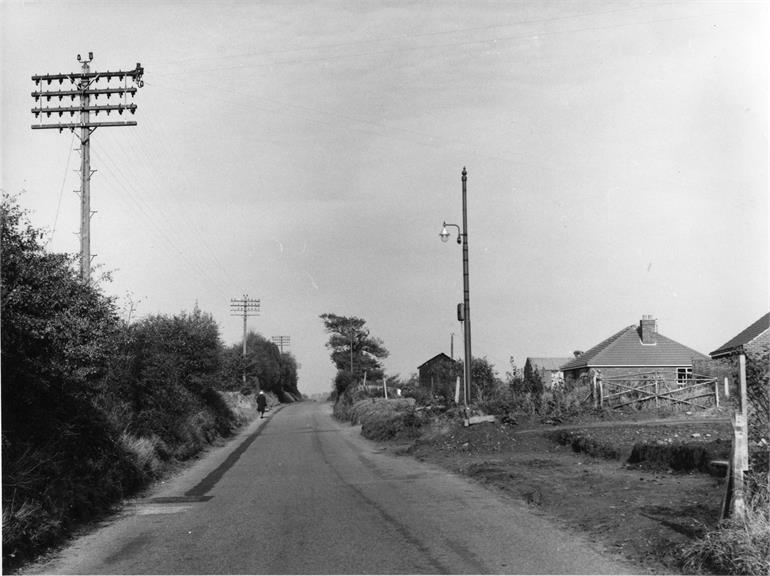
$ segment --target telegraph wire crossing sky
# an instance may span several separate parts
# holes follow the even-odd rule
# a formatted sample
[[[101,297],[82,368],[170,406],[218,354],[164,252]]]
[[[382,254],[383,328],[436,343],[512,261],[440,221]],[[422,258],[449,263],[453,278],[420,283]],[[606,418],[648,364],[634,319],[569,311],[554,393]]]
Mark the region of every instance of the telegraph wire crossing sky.
[[[70,131],[34,130],[32,75],[79,71],[76,55],[94,52],[94,70],[144,68],[144,87],[135,95],[137,127],[96,129],[91,146],[91,247],[95,276],[111,270],[113,281],[102,284],[136,319],[154,313],[172,314],[198,306],[215,316],[226,344],[241,343],[242,321],[229,315],[230,301],[246,294],[261,301],[260,313],[247,324],[267,338],[290,336],[289,349],[301,364],[299,390],[309,394],[330,390],[333,373],[320,313],[360,316],[390,351],[385,371],[407,377],[438,352],[449,353],[452,332],[457,358],[463,347],[455,306],[463,300],[462,251],[455,243],[439,241],[442,222],[462,222],[460,170],[467,166],[470,288],[474,356],[486,356],[503,377],[512,355],[520,369],[527,356],[571,356],[651,313],[664,335],[706,354],[768,311],[768,6],[763,2],[584,2],[300,3],[265,5],[243,2],[30,3],[12,0],[0,4],[2,189],[20,195],[35,225],[49,230],[48,249],[73,253],[79,249],[78,140]]]

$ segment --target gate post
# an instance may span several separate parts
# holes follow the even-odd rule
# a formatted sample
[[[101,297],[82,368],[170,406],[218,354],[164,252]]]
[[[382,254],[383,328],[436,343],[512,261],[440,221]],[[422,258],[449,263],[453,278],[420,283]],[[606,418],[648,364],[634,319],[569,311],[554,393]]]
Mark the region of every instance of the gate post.
[[[603,388],[602,379],[601,375],[597,375],[597,380],[599,396],[599,404],[600,408],[603,408]]]

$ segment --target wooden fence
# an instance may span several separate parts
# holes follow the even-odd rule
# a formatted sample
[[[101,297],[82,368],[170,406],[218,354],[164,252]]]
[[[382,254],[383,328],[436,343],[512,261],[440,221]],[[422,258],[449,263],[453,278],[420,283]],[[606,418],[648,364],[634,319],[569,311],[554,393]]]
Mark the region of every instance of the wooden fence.
[[[687,380],[680,382],[672,380],[657,372],[637,372],[609,377],[605,377],[595,373],[591,379],[592,391],[589,397],[593,397],[595,406],[615,408],[630,406],[640,409],[646,408],[681,407],[704,409],[714,406],[719,407],[718,379],[697,375],[688,376]]]

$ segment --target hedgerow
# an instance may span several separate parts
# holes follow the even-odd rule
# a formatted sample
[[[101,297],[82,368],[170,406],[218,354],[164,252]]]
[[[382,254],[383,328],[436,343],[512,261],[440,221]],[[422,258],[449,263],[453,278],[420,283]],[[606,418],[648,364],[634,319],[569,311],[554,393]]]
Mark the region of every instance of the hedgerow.
[[[211,315],[196,309],[171,316],[155,315],[129,325],[119,318],[115,300],[102,294],[98,281],[83,282],[75,270],[75,257],[45,251],[42,232],[32,227],[16,198],[3,193],[0,215],[2,248],[0,301],[2,372],[2,513],[3,565],[4,572],[65,537],[76,524],[102,515],[130,494],[181,460],[188,459],[217,437],[227,435],[253,413],[253,395],[245,399],[240,392],[222,392],[224,355],[217,325]],[[289,360],[283,357],[280,368],[290,371]],[[291,388],[296,391],[296,371]]]

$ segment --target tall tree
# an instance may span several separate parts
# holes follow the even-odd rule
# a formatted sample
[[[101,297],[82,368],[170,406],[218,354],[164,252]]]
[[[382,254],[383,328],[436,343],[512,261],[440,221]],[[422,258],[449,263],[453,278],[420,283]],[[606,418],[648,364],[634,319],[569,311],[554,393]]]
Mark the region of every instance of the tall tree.
[[[382,340],[371,335],[364,319],[353,316],[349,317],[341,316],[331,313],[319,315],[324,324],[326,332],[330,334],[329,340],[325,346],[331,350],[331,360],[340,373],[346,373],[348,377],[338,377],[335,382],[338,394],[341,394],[350,382],[362,380],[365,371],[369,380],[375,380],[383,378],[384,374],[380,360],[385,358],[390,354],[384,346]]]

